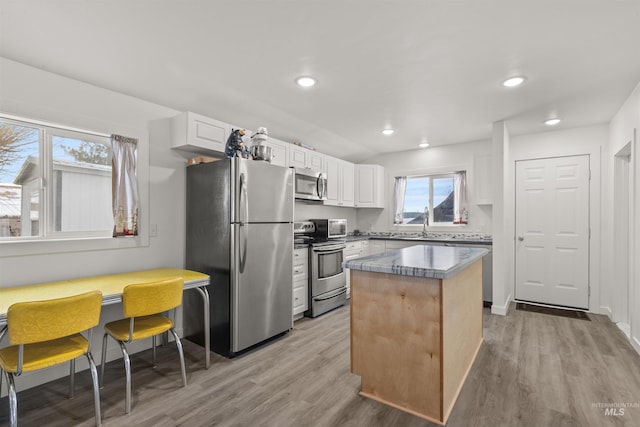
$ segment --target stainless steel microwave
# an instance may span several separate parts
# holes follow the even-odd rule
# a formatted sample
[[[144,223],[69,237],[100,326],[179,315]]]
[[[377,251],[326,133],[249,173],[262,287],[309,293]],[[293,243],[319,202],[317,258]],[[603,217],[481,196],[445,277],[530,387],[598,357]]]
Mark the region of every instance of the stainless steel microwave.
[[[319,171],[308,168],[294,168],[295,173],[294,186],[295,198],[304,200],[321,201],[326,200],[327,196],[327,179],[325,174]]]
[[[311,219],[310,221],[315,224],[315,235],[317,238],[328,239],[346,237],[347,235],[347,219]]]

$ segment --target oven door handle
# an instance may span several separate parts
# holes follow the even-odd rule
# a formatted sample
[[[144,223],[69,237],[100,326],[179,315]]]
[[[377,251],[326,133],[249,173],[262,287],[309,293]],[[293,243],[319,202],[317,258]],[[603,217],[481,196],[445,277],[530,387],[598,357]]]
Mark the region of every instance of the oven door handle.
[[[332,294],[328,296],[320,298],[318,297],[313,297],[314,301],[323,301],[331,299],[336,297],[347,292],[346,286],[342,288],[338,289],[337,292],[335,292]]]
[[[346,245],[342,244],[336,244],[334,245],[326,245],[313,247],[313,251],[316,252],[327,252],[338,251],[342,250],[346,248]]]

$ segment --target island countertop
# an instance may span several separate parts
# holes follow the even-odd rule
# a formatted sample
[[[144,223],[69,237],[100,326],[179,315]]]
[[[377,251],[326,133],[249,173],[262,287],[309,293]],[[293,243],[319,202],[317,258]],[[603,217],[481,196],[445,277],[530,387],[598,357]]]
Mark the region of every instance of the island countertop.
[[[355,259],[343,263],[342,267],[357,270],[429,278],[442,279],[449,278],[481,258],[489,252],[486,248],[458,247],[423,245],[417,245],[410,247]]]

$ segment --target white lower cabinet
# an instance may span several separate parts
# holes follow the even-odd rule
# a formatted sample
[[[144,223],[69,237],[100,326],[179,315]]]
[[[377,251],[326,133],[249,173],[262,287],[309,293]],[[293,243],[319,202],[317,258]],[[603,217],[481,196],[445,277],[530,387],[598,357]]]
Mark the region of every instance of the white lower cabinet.
[[[294,249],[293,258],[293,308],[292,306],[294,319],[300,318],[308,308],[308,248],[303,248],[301,249]]]
[[[344,262],[365,256],[369,255],[369,241],[365,240],[361,240],[359,241],[351,241],[346,243],[346,248],[344,249],[343,256]],[[346,278],[347,298],[350,298],[350,269],[344,269]]]
[[[386,248],[385,241],[383,240],[369,240],[368,243],[368,248],[369,246],[368,253],[369,255],[373,255],[382,253],[386,252]]]

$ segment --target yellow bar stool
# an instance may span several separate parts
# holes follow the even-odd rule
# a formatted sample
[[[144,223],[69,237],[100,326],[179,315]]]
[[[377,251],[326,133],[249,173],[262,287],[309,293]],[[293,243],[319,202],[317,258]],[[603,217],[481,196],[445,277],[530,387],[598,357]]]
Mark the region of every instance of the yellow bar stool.
[[[169,331],[173,334],[180,358],[183,387],[187,386],[186,372],[183,351],[180,339],[174,329],[173,321],[161,314],[181,305],[184,281],[180,278],[161,281],[129,285],[124,288],[122,297],[123,303],[123,311],[126,318],[106,324],[103,339],[101,362],[101,388],[104,383],[104,369],[106,360],[107,336],[110,336],[119,343],[124,358],[126,381],[126,414],[131,412],[131,382],[130,359],[124,344],[151,337],[153,350],[153,363],[156,364],[156,336]]]
[[[4,371],[9,387],[10,423],[12,427],[17,426],[17,399],[14,378],[25,372],[39,370],[69,361],[70,365],[70,398],[73,398],[74,388],[75,359],[83,355],[87,357],[90,367],[93,385],[96,426],[101,426],[100,400],[97,370],[90,349],[92,328],[99,324],[102,296],[100,290],[69,297],[50,300],[17,303],[10,306],[7,313],[7,325],[0,334],[0,341],[8,330],[10,346],[0,349],[0,392],[2,387],[1,378]],[[88,340],[80,333],[88,330]]]

